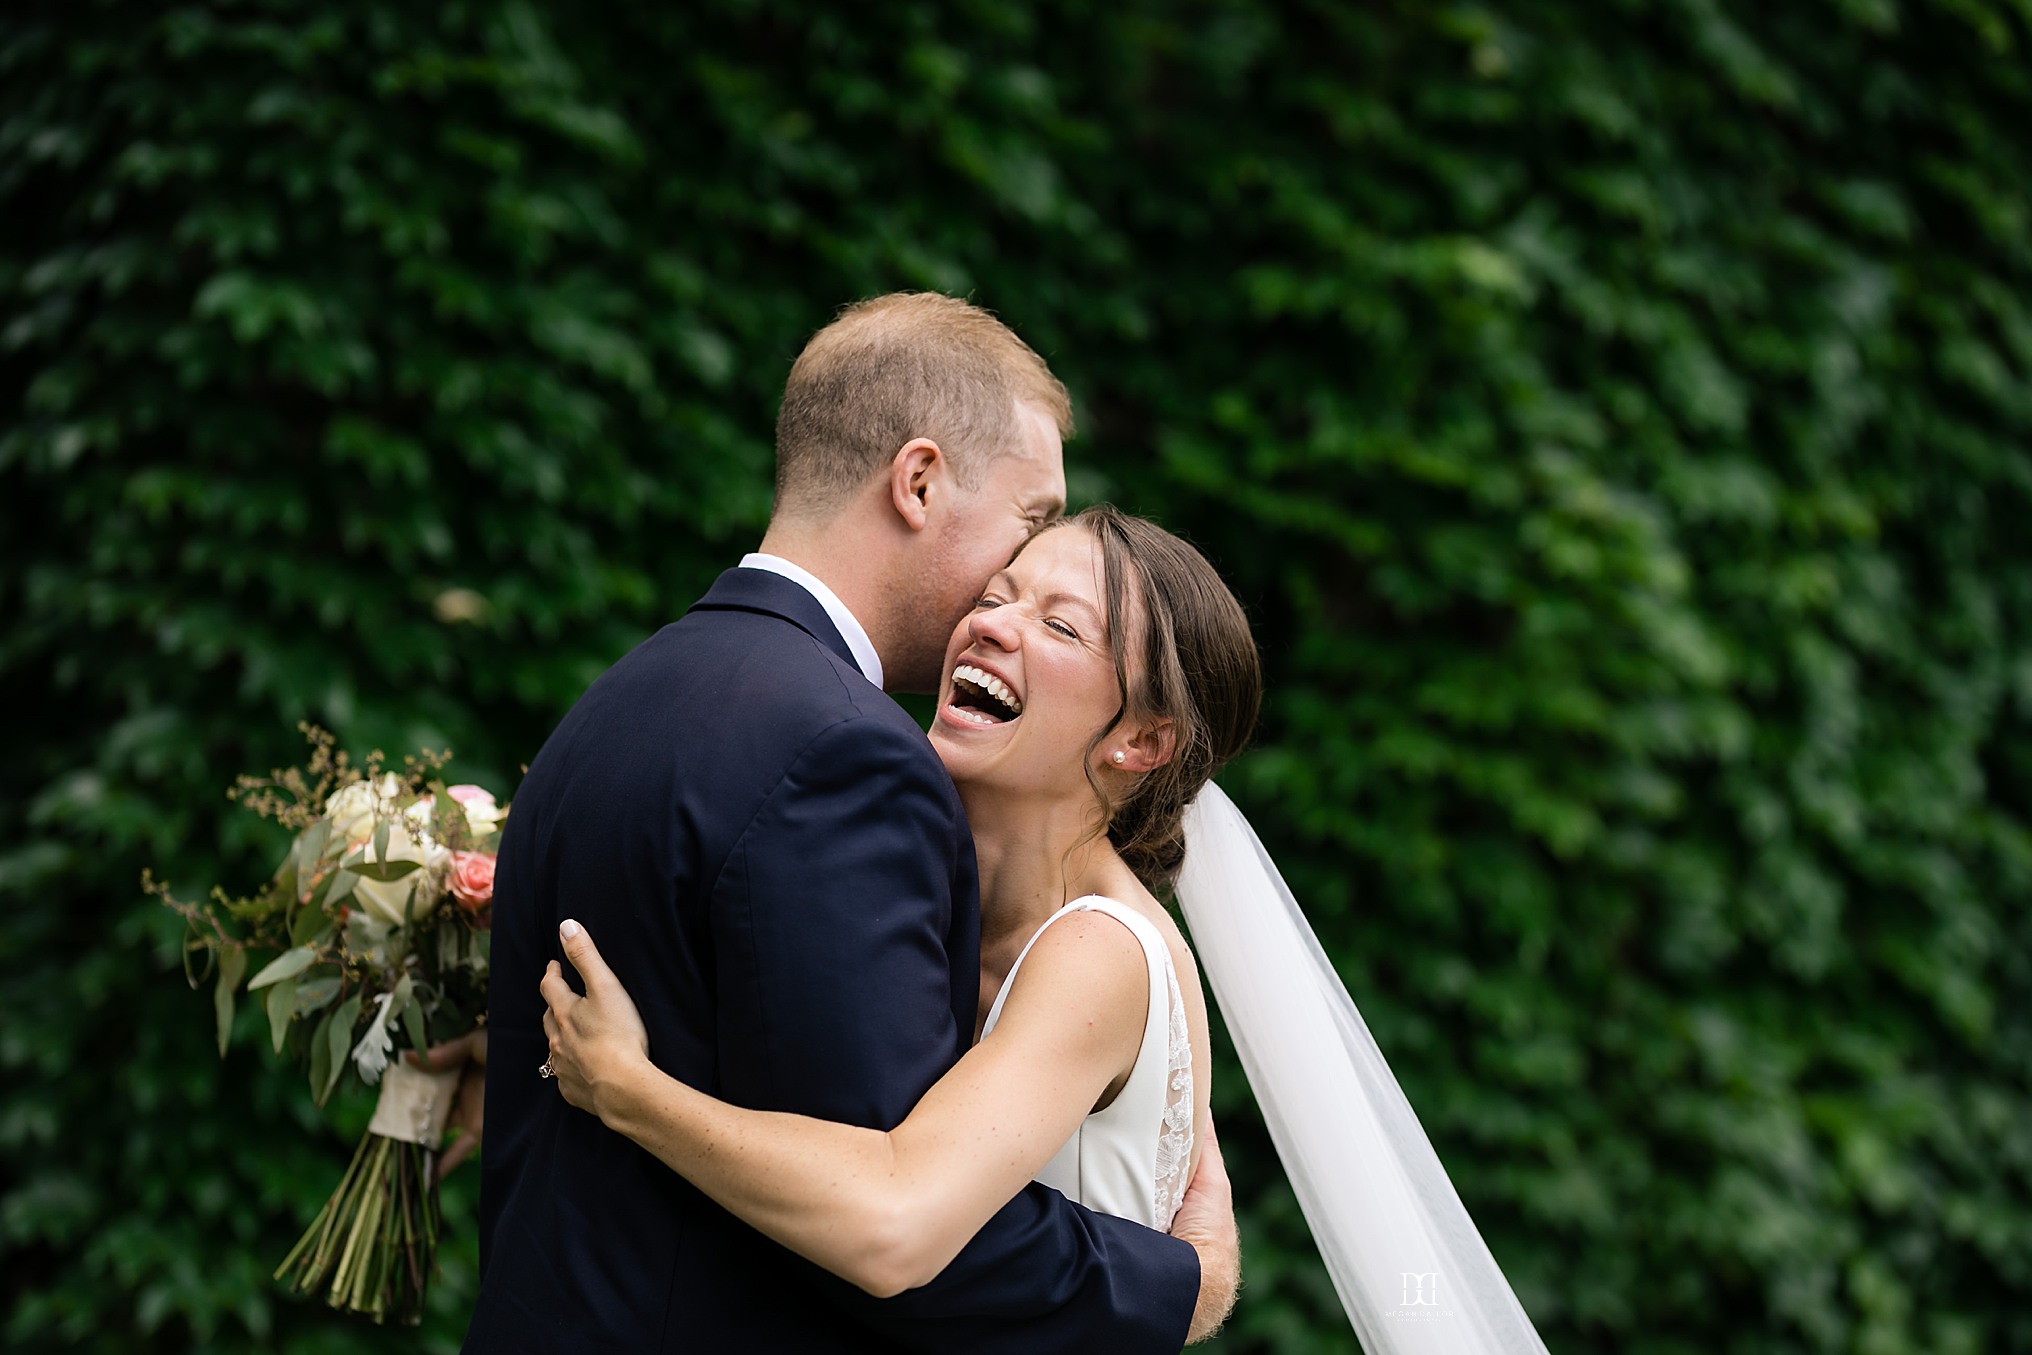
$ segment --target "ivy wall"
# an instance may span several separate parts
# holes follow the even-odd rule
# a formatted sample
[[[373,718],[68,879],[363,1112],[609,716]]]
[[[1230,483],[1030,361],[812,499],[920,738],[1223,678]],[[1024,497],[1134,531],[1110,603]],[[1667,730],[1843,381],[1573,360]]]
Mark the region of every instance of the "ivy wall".
[[[183,885],[254,878],[280,846],[220,794],[236,772],[289,761],[306,716],[360,748],[451,744],[466,775],[505,790],[581,687],[757,540],[767,513],[772,409],[791,356],[839,302],[904,286],[972,294],[1047,353],[1079,404],[1073,494],[1152,514],[1203,544],[1251,607],[1272,680],[1262,738],[1229,781],[1282,860],[1489,1240],[1555,1352],[2032,1352],[2032,137],[2032,16],[2015,0],[1521,0],[1513,4],[1235,0],[605,4],[18,0],[0,20],[0,1337],[10,1351],[451,1350],[475,1286],[473,1171],[449,1190],[455,1242],[423,1331],[395,1338],[277,1298],[266,1275],[333,1181],[365,1108],[322,1116],[260,1049],[257,1011],[221,1063],[207,999],[179,979],[179,924],[137,889],[148,863]],[[1243,1210],[1248,1287],[1221,1351],[1314,1352],[1352,1345],[1232,1060],[1216,1093]]]

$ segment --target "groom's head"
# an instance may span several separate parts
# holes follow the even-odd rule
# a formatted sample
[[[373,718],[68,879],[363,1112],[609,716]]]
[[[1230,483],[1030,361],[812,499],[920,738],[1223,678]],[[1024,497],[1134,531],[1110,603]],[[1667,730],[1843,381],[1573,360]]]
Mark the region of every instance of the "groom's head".
[[[896,293],[851,305],[809,342],[791,369],[777,423],[777,469],[771,537],[851,543],[867,584],[856,610],[878,643],[892,690],[932,690],[939,678],[946,640],[989,576],[1006,562],[1033,529],[1062,513],[1065,497],[1061,442],[1073,429],[1069,396],[1039,356],[991,313],[966,302],[931,293]]]

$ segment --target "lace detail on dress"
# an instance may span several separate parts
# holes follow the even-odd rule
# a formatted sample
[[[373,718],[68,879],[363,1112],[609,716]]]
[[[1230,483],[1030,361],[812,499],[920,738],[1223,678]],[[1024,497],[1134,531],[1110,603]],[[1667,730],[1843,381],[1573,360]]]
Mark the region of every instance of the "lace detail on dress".
[[[1169,1000],[1166,1102],[1157,1145],[1155,1195],[1157,1229],[1168,1229],[1184,1197],[1188,1185],[1194,1139],[1194,1106],[1192,1052],[1180,988],[1172,964],[1164,964]]]

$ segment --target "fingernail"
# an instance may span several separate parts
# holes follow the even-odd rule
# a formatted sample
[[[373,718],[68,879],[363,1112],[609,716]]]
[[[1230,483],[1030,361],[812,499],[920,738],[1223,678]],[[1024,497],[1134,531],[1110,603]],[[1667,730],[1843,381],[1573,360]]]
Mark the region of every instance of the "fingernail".
[[[567,940],[574,939],[579,935],[582,929],[576,921],[571,919],[566,919],[560,926],[560,935]]]

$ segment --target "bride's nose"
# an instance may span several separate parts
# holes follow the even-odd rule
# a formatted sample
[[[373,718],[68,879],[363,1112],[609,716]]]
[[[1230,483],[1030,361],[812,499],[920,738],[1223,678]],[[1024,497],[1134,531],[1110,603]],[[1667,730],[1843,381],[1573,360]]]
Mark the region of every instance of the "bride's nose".
[[[968,623],[970,638],[977,643],[987,643],[1006,651],[1014,649],[1018,642],[1016,619],[1010,606],[1002,606],[978,608],[970,617]]]

